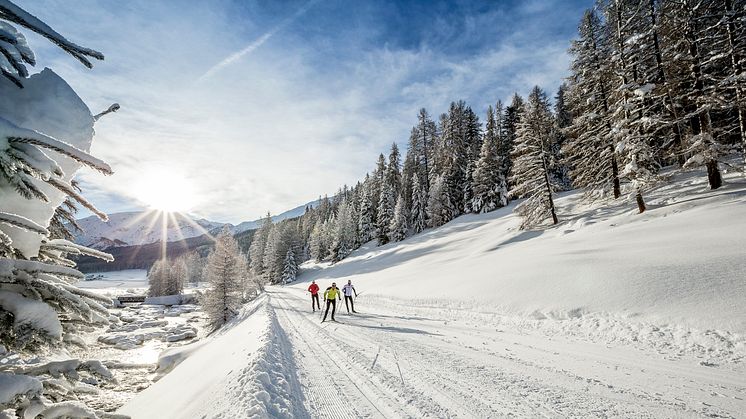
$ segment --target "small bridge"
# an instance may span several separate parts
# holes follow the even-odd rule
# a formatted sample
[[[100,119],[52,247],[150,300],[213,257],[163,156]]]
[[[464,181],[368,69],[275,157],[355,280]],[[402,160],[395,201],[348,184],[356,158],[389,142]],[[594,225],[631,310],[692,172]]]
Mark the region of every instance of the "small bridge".
[[[128,303],[143,303],[147,297],[143,295],[127,295],[125,296],[119,296],[115,298],[119,301],[119,302],[123,304]]]

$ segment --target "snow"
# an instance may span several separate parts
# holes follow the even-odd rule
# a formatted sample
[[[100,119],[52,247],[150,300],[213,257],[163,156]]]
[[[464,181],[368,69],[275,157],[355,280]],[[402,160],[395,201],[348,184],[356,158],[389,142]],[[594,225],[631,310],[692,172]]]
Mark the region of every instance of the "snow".
[[[189,355],[170,373],[138,395],[117,412],[137,418],[247,417],[308,417],[301,400],[301,391],[295,374],[296,366],[287,345],[287,339],[279,325],[275,313],[265,298],[262,297],[245,308],[236,320],[230,323],[202,346],[187,350]]]
[[[125,294],[145,294],[148,287],[147,270],[141,269],[126,270],[109,272],[91,273],[86,275],[98,279],[80,281],[74,285],[79,288],[92,290],[105,295],[112,297]]]
[[[0,290],[0,307],[14,315],[14,330],[23,330],[27,327],[45,331],[50,337],[58,339],[62,338],[62,326],[56,312],[51,306],[42,301],[24,297],[17,293]]]
[[[0,406],[7,404],[19,397],[28,397],[41,394],[42,388],[41,382],[37,378],[21,375],[0,373]]]
[[[366,245],[339,263],[305,263],[298,280],[292,285],[267,287],[267,296],[244,308],[240,317],[201,344],[168,353],[163,358],[163,371],[172,371],[120,409],[134,418],[175,417],[508,417],[740,417],[746,408],[746,319],[743,250],[746,243],[746,221],[741,215],[746,199],[746,184],[737,172],[726,174],[726,186],[710,192],[701,170],[673,174],[672,183],[647,191],[648,212],[637,214],[633,200],[585,205],[577,192],[561,193],[557,200],[560,226],[528,232],[516,229],[520,222],[510,207],[486,214],[463,216],[441,227],[387,246]],[[312,279],[322,287],[351,280],[359,295],[355,303],[358,314],[349,315],[340,303],[336,322],[320,323],[320,313],[311,312],[306,288]]]
[[[93,136],[93,118],[88,108],[66,82],[49,69],[44,69],[41,73],[35,74],[24,81],[24,88],[20,89],[4,78],[0,78],[0,114],[4,123],[0,125],[0,147],[8,147],[6,136],[11,135],[17,131],[8,129],[9,124],[28,130],[32,129],[47,136],[64,141],[63,149],[72,147],[86,153],[90,148]],[[32,180],[46,194],[50,201],[46,203],[35,199],[29,200],[18,195],[11,185],[0,186],[0,212],[12,214],[20,214],[41,226],[47,226],[56,208],[66,198],[62,192],[43,182]],[[42,237],[40,234],[0,223],[0,230],[13,237],[13,246],[27,257],[37,256]],[[65,175],[62,179],[67,182],[71,180],[76,171],[80,167],[80,163],[51,150],[43,150],[58,162]]]

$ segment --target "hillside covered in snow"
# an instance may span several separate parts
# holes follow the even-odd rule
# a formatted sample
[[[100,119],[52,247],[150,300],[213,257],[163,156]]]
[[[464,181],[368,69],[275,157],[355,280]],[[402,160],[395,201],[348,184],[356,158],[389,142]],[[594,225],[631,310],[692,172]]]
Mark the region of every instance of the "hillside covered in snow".
[[[517,229],[521,221],[512,211],[515,204],[487,214],[462,216],[443,226],[399,242],[377,247],[371,242],[336,264],[306,262],[296,284],[269,287],[267,300],[256,303],[216,336],[178,358],[187,359],[166,377],[130,401],[121,411],[136,418],[230,416],[245,412],[274,417],[430,417],[571,416],[618,417],[739,417],[746,409],[746,290],[743,251],[746,246],[746,182],[739,173],[726,174],[726,186],[711,192],[699,171],[675,174],[671,183],[649,191],[649,210],[639,215],[628,202],[585,204],[579,192],[567,192],[557,199],[558,227],[527,231]],[[311,312],[307,288],[313,279],[324,289],[334,281],[340,286],[350,280],[356,288],[355,315],[349,315],[341,301],[335,322],[320,323],[319,311]]]

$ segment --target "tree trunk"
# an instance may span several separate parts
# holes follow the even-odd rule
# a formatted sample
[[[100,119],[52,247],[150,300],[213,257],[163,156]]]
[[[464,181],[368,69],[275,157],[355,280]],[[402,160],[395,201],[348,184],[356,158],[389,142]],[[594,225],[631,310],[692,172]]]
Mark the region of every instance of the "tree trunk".
[[[708,181],[711,189],[713,190],[717,189],[722,186],[722,179],[717,160],[713,159],[709,159],[706,164],[708,175]]]
[[[636,200],[638,207],[639,212],[640,214],[646,211],[646,205],[645,203],[642,195],[640,191],[638,189],[636,196]]]
[[[548,170],[548,166],[546,160],[544,156],[542,156],[542,163],[544,171],[544,175],[545,183],[547,190],[549,204],[550,210],[552,217],[553,223],[554,225],[558,224],[558,218],[556,214],[555,207],[553,202],[553,198],[552,194],[551,185],[549,181]]]
[[[612,164],[613,186],[613,192],[615,200],[621,196],[621,192],[619,176],[619,172],[618,165],[615,153],[612,145]]]

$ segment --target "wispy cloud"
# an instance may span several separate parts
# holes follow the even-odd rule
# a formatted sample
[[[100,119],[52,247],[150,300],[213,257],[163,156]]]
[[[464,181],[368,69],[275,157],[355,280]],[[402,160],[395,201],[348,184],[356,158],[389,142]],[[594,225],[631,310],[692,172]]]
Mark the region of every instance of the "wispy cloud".
[[[198,79],[201,80],[208,78],[212,76],[223,68],[235,62],[260,47],[276,34],[292,23],[308,11],[318,0],[311,0],[301,7],[293,14],[285,19],[269,31],[265,33],[242,49],[230,55],[212,67]]]
[[[275,214],[334,191],[344,183],[353,184],[371,170],[378,152],[386,152],[392,141],[405,143],[419,107],[426,107],[433,115],[445,111],[451,100],[465,99],[480,114],[497,99],[509,99],[514,91],[525,94],[537,83],[552,93],[567,73],[568,58],[565,51],[584,6],[592,6],[592,0],[579,0],[571,7],[565,0],[549,0],[549,7],[513,10],[499,2],[483,2],[484,7],[458,12],[458,7],[432,2],[350,2],[346,0],[294,1],[295,13],[286,17],[288,3],[217,0],[211,2],[182,0],[107,2],[40,0],[20,4],[75,42],[103,51],[107,59],[88,71],[45,41],[29,36],[41,66],[48,65],[64,77],[96,113],[117,101],[123,109],[97,122],[93,153],[110,163],[116,172],[110,178],[83,171],[79,174],[90,199],[105,211],[135,209],[137,195],[132,189],[148,171],[169,170],[192,184],[198,199],[192,212],[211,220],[236,222],[259,218],[269,210]],[[217,62],[219,77],[205,77],[205,68]],[[268,32],[262,29],[267,22],[280,22]],[[251,54],[251,59],[240,60],[240,54]]]

